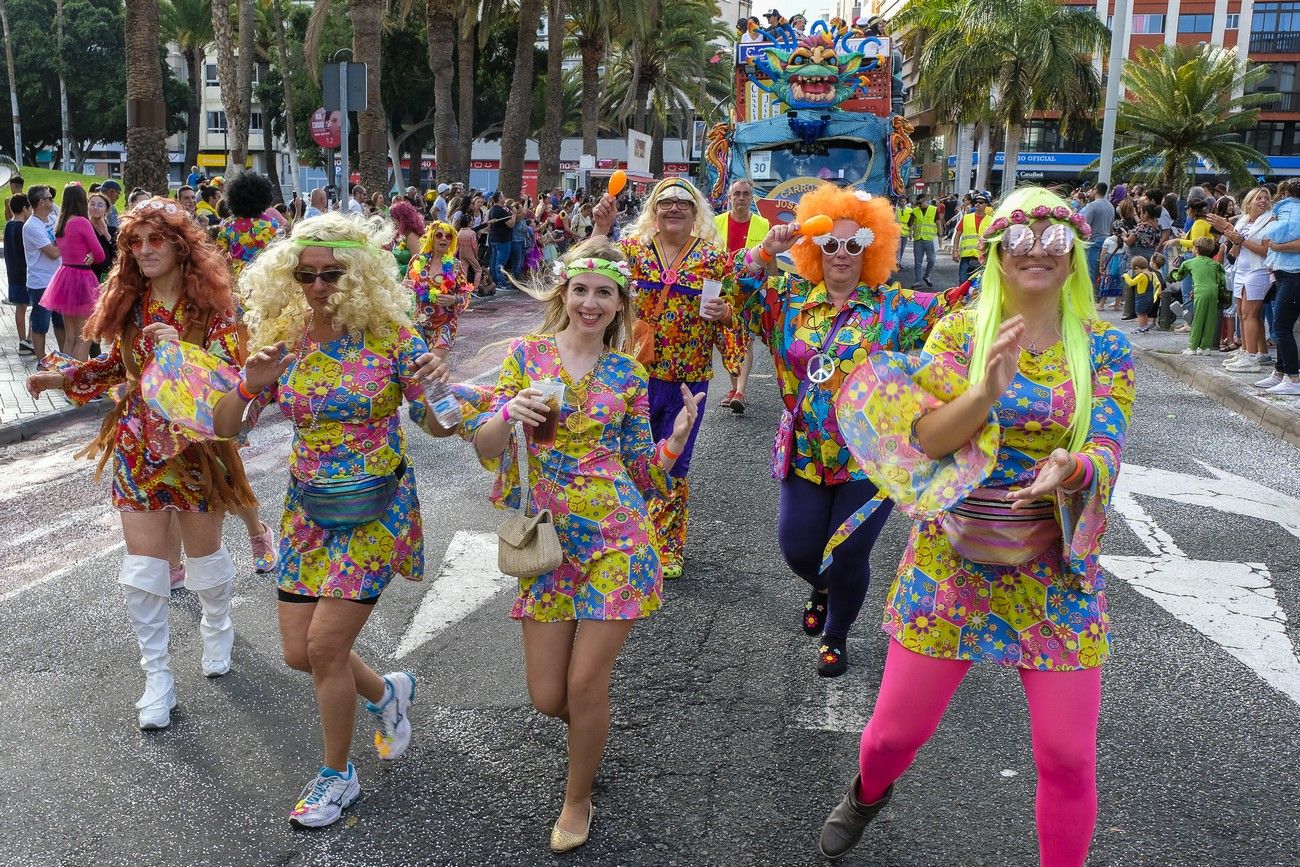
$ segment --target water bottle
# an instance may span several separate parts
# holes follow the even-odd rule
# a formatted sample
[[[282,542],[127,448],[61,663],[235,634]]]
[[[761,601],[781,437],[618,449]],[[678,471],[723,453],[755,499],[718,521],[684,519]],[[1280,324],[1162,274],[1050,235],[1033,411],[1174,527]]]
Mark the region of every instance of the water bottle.
[[[438,381],[424,384],[424,392],[427,404],[442,427],[446,430],[453,430],[458,427],[462,419],[462,413],[459,402],[446,383]]]

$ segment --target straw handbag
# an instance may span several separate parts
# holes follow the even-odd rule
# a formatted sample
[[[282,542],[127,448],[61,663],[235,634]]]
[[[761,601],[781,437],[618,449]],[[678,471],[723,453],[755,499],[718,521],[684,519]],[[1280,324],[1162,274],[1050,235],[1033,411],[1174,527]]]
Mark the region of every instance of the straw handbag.
[[[530,516],[531,492],[527,446],[522,424],[516,422],[512,436],[515,443],[520,489],[520,509],[509,516],[499,528],[498,570],[503,574],[519,578],[533,578],[556,569],[562,562],[564,556],[550,510],[544,509]]]

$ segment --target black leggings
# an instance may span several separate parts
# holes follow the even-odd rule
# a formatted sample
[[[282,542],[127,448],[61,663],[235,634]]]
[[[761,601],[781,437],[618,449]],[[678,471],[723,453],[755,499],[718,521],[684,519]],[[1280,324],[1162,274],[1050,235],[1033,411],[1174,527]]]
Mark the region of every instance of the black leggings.
[[[1300,374],[1300,358],[1297,351],[1297,343],[1294,332],[1297,321],[1300,317],[1300,272],[1286,271],[1274,271],[1277,296],[1274,330],[1277,353],[1276,370],[1285,375],[1294,376]]]
[[[319,597],[301,594],[290,593],[277,587],[277,595],[278,601],[288,603],[315,603],[319,601]],[[346,600],[357,604],[371,606],[375,605],[380,597],[377,595],[372,597],[363,599],[350,599]]]

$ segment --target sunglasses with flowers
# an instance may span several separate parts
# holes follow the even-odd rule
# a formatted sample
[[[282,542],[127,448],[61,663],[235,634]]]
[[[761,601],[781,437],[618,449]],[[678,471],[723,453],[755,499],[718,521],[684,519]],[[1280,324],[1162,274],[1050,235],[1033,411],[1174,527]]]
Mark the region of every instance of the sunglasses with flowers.
[[[845,239],[828,234],[819,235],[812,240],[822,251],[826,255],[833,256],[837,254],[842,247],[849,256],[856,256],[861,254],[874,242],[874,233],[869,227],[860,227],[853,236]]]
[[[1015,223],[1007,228],[1000,244],[1010,256],[1021,257],[1029,255],[1037,244],[1048,256],[1059,257],[1069,254],[1073,248],[1076,234],[1074,230],[1062,223],[1053,223],[1045,227],[1041,233],[1035,233],[1030,225]]]

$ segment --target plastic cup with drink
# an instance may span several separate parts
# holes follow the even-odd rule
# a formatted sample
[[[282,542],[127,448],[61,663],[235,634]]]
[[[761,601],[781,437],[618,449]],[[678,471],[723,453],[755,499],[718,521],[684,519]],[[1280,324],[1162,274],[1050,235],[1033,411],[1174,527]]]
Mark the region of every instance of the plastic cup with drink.
[[[552,380],[530,380],[530,387],[540,392],[540,399],[548,405],[545,420],[531,430],[531,438],[536,445],[543,448],[550,448],[554,446],[565,389],[563,382]]]
[[[700,310],[702,314],[705,306],[709,300],[720,298],[723,285],[721,281],[709,279],[705,279],[702,283],[700,298]]]

